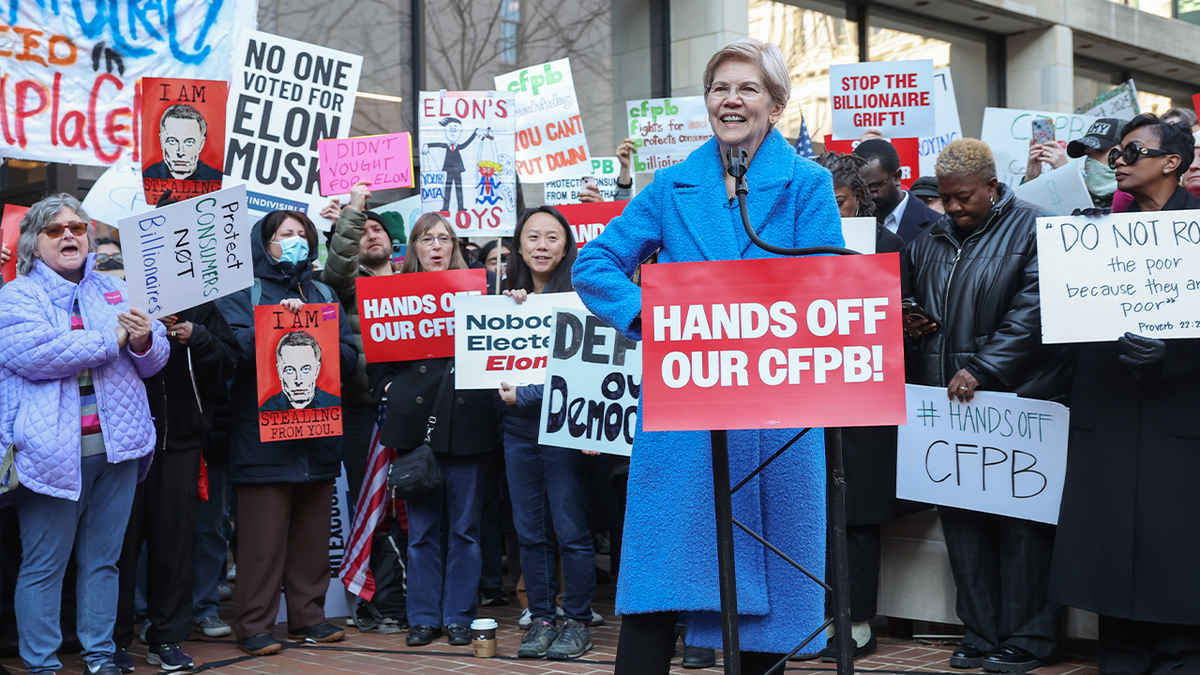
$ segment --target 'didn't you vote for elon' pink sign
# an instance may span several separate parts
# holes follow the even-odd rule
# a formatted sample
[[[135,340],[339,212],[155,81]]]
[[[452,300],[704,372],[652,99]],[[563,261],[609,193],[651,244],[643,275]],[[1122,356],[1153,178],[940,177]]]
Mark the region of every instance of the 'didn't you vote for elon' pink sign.
[[[410,187],[414,185],[412,166],[412,154],[411,135],[408,131],[388,134],[338,139],[322,140],[318,142],[320,181],[320,191],[322,196],[346,194],[357,181],[368,181],[373,190]]]

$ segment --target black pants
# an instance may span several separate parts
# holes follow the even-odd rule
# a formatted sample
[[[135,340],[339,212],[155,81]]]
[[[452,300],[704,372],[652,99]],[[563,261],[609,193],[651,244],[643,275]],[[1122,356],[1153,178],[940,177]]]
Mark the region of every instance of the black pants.
[[[966,628],[965,641],[985,651],[1007,644],[1020,647],[1043,659],[1049,657],[1056,647],[1061,606],[1047,597],[1055,530],[1054,525],[990,514],[938,506],[957,592],[956,611]]]
[[[623,615],[614,675],[655,675],[668,673],[675,652],[677,612],[662,612],[658,613]],[[757,652],[741,651],[742,675],[765,675],[784,655]]]
[[[201,450],[197,448],[192,450],[158,452],[146,478],[137,488],[118,566],[120,576],[117,618],[114,630],[114,640],[118,648],[132,645],[134,633],[134,603],[137,563],[144,541],[147,549],[147,612],[151,625],[146,637],[151,644],[181,642],[191,634],[193,587],[193,554],[195,509],[198,498],[198,480]]]
[[[1099,619],[1099,645],[1098,662],[1100,675],[1159,675],[1193,673],[1200,672],[1200,627],[1189,625],[1155,623],[1130,620],[1101,615]]]
[[[847,526],[848,559],[851,621],[857,623],[868,621],[876,616],[881,556],[881,533],[879,524]],[[829,617],[834,615],[832,592],[826,594],[826,613]],[[827,552],[826,578],[832,586],[832,555]]]

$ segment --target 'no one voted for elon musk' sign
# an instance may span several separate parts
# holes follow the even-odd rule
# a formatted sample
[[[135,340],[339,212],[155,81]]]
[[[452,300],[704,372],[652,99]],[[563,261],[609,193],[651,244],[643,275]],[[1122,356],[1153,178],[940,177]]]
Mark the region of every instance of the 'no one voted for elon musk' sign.
[[[905,423],[905,399],[898,254],[768,259],[652,265],[643,269],[644,376],[643,426],[648,431],[892,425]]]

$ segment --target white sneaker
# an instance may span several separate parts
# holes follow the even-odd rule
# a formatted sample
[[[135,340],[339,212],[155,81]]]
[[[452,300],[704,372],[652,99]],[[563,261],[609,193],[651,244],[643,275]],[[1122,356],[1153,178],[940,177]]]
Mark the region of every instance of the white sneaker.
[[[226,575],[226,581],[230,583],[236,582],[237,573],[237,569],[236,564],[230,566]]]
[[[604,625],[605,621],[604,617],[598,613],[593,610],[592,612],[592,616],[588,624],[591,627],[595,627]]]
[[[519,619],[518,624],[521,629],[526,629],[531,625],[532,621],[530,610],[529,608],[525,608],[522,613]]]

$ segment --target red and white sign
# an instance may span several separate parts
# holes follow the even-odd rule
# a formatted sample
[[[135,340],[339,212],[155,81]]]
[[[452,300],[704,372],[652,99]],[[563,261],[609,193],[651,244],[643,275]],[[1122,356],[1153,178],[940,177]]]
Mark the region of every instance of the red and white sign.
[[[787,258],[650,265],[643,269],[643,427],[648,431],[896,425],[905,423],[905,391],[898,253],[865,256]]]
[[[562,205],[556,207],[566,218],[572,229],[578,248],[600,235],[611,220],[621,215],[625,207],[629,202],[625,200]]]
[[[454,356],[454,299],[462,295],[483,295],[486,291],[486,271],[481,269],[400,274],[378,277],[359,277],[355,283],[365,359],[369,363],[413,360]]]
[[[16,278],[17,246],[20,224],[29,209],[28,207],[12,204],[4,204],[3,209],[2,224],[0,224],[0,244],[7,247],[10,253],[9,260],[0,269],[4,282],[9,282]]]
[[[899,157],[902,171],[901,184],[903,189],[908,190],[913,182],[920,176],[920,138],[900,138],[898,139],[887,139],[895,148]],[[832,136],[826,135],[824,139],[825,150],[829,152],[850,153],[858,146],[860,140],[833,140]]]
[[[933,65],[932,59],[906,61],[867,62],[833,65],[829,66],[831,95],[833,135],[840,139],[855,139],[868,129],[880,129],[886,137],[924,137],[936,135]]]

